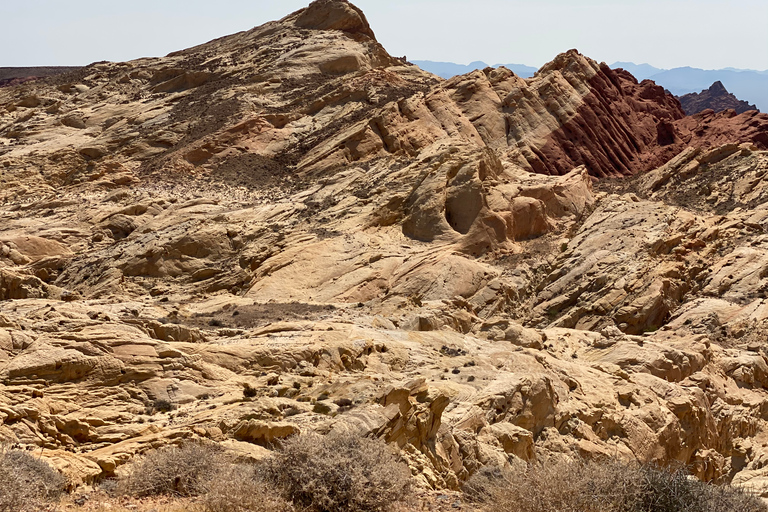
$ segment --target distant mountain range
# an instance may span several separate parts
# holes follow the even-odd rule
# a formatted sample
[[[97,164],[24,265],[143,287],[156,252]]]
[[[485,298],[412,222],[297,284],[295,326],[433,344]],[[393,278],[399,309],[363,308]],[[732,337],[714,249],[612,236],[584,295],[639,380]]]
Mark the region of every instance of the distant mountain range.
[[[437,62],[426,60],[413,60],[412,63],[427,71],[447,79],[457,75],[465,74],[478,69],[483,69],[490,66],[482,61],[474,61],[467,65],[458,64],[450,62]],[[496,64],[491,67],[504,66],[523,78],[530,78],[538,69],[538,68],[520,64]]]
[[[761,71],[757,70],[728,67],[717,70],[703,70],[698,68],[684,67],[669,69],[657,68],[647,63],[637,64],[630,62],[623,62],[617,61],[609,66],[614,69],[620,67],[631,72],[640,82],[644,79],[652,79],[656,75],[671,71],[679,72],[684,70],[687,71],[704,71],[708,73],[721,73],[725,72],[748,73],[752,73],[760,75],[768,76],[768,70]]]
[[[629,62],[615,62],[609,66],[614,69],[620,67],[632,73],[638,80],[651,79],[677,96],[705,91],[714,83],[719,82],[739,99],[754,104],[763,112],[768,112],[768,71],[728,68],[716,70],[706,70],[689,67],[682,67],[671,69],[658,68],[646,63],[640,64]],[[477,61],[465,65],[448,62],[418,61],[411,61],[425,70],[446,78],[484,68],[489,66],[485,62]],[[533,75],[537,68],[521,64],[503,64],[503,65],[525,79]],[[492,67],[498,67],[502,64],[496,64]]]
[[[635,76],[638,80],[649,79],[664,87],[677,96],[706,90],[714,83],[719,81],[730,92],[740,99],[755,104],[762,112],[768,112],[768,70],[761,71],[730,68],[715,70],[706,70],[689,67],[682,67],[670,69],[664,69],[656,68],[648,64],[636,64],[629,62],[616,62],[611,64],[612,68],[624,68]]]
[[[609,66],[613,69],[622,68],[628,71],[639,81],[646,79],[651,79],[651,77],[660,73],[668,70],[655,67],[646,63],[640,64],[636,64],[632,62],[615,62]]]

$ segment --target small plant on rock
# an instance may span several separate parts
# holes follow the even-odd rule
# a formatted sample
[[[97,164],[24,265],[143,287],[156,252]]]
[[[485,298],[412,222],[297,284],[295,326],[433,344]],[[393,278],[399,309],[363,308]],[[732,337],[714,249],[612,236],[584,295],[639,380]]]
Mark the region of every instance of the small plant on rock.
[[[155,399],[155,400],[146,404],[145,411],[146,415],[153,415],[158,412],[169,412],[175,409],[177,407],[173,403],[168,400],[162,399]]]

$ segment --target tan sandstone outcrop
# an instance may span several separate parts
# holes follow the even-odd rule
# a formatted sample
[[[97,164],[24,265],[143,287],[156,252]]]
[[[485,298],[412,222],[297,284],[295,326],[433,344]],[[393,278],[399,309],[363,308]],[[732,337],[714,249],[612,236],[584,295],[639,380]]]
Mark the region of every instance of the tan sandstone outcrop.
[[[92,65],[72,73],[0,89],[0,440],[32,447],[64,472],[73,487],[116,475],[139,453],[190,439],[211,439],[248,461],[266,457],[283,439],[300,432],[349,430],[382,438],[399,448],[421,486],[456,489],[479,468],[558,454],[687,463],[698,477],[764,489],[768,417],[768,270],[765,118],[754,115],[684,117],[676,100],[658,87],[569,50],[525,81],[504,68],[482,70],[444,81],[386,53],[360,10],[343,0],[321,0],[280,20],[160,58]],[[622,181],[596,178],[634,175]]]

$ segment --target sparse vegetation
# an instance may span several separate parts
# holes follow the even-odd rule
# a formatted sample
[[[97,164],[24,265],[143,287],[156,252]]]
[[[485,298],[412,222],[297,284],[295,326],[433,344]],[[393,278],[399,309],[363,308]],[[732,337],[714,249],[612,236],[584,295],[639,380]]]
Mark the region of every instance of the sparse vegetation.
[[[515,470],[483,469],[473,476],[465,486],[465,493],[488,511],[541,512],[732,512],[766,512],[768,508],[758,499],[737,488],[707,484],[690,477],[683,469],[671,469],[650,465],[627,464],[616,461],[564,461],[554,459],[543,463],[524,465]]]
[[[203,499],[204,512],[289,512],[294,510],[293,506],[281,496],[280,491],[264,478],[263,468],[252,464],[231,464],[218,471],[207,485],[207,491]]]
[[[146,404],[145,411],[146,415],[153,415],[159,412],[169,412],[175,409],[177,407],[171,401],[163,399],[157,399]]]
[[[26,451],[0,446],[0,512],[21,512],[45,510],[47,504],[59,497],[64,492],[66,483],[65,478],[45,462]]]
[[[137,497],[164,495],[181,496],[197,496],[204,493],[211,478],[227,462],[223,451],[218,445],[190,442],[179,447],[175,446],[164,447],[147,453],[144,457],[131,465],[127,473],[118,483],[117,490],[119,494]]]
[[[283,493],[285,498],[292,501],[296,506],[319,512],[381,512],[389,510],[399,502],[406,500],[410,494],[410,472],[405,464],[398,459],[384,442],[360,437],[353,434],[331,434],[324,436],[313,434],[305,434],[290,439],[268,464],[267,471],[270,478]]]
[[[166,447],[150,452],[134,464],[117,484],[116,494],[138,498],[156,496],[202,496],[202,506],[206,512],[287,512],[295,510],[322,512],[386,512],[410,496],[410,472],[385,443],[349,434],[333,434],[326,436],[306,434],[287,440],[282,449],[262,464],[235,463],[216,445],[191,442],[179,447]]]

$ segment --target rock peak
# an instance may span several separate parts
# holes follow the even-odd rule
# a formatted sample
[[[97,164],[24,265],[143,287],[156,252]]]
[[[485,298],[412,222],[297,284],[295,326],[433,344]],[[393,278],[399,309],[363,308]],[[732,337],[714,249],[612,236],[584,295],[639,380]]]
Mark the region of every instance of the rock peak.
[[[295,25],[301,28],[320,30],[339,30],[350,33],[363,34],[375,40],[375,36],[362,10],[345,0],[316,0],[298,14]]]
[[[699,93],[691,93],[680,96],[679,99],[687,115],[691,115],[711,109],[716,113],[729,109],[733,109],[738,114],[753,110],[757,110],[757,106],[749,104],[747,101],[740,100],[734,95],[728,92],[721,81],[716,81],[707,89],[703,90]]]
[[[721,81],[715,81],[710,87],[708,90],[713,93],[726,93],[728,92],[724,86]]]
[[[566,71],[575,72],[578,74],[591,75],[599,69],[599,64],[595,61],[584,55],[576,49],[572,49],[559,54],[551,61],[543,65],[535,75],[540,75],[554,71]]]

